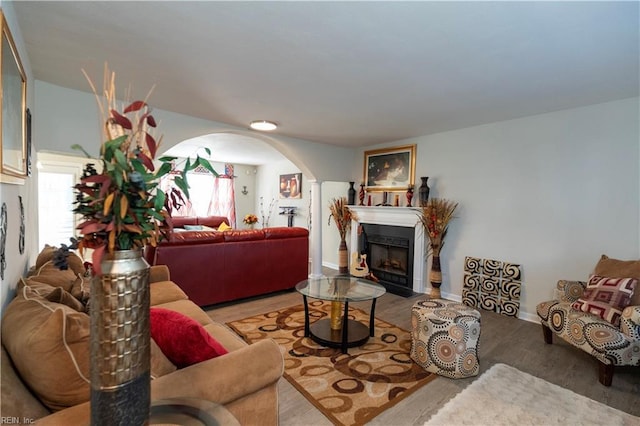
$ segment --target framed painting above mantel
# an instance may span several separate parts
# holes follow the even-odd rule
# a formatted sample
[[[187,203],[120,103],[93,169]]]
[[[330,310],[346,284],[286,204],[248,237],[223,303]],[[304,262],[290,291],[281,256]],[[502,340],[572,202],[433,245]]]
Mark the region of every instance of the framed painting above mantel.
[[[365,186],[367,191],[383,191],[387,192],[400,191],[406,191],[410,185],[414,185],[415,176],[416,144],[403,146],[366,151],[364,152],[364,178]]]
[[[1,65],[0,82],[2,97],[2,108],[0,118],[0,182],[5,183],[23,184],[28,173],[27,166],[26,110],[26,91],[27,87],[25,73],[5,17],[0,9],[0,24],[2,36],[0,47],[0,61]]]

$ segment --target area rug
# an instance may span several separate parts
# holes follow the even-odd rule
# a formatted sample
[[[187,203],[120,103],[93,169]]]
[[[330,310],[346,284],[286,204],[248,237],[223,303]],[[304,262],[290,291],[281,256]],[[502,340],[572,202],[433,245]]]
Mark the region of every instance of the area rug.
[[[304,337],[304,305],[299,305],[227,323],[232,329],[250,343],[263,339],[273,338],[281,347],[285,364],[284,377],[333,423],[337,425],[362,425],[436,377],[412,362],[409,356],[411,341],[409,332],[379,319],[375,318],[375,336],[362,346],[349,349],[348,354],[342,354],[339,349],[326,348]],[[311,323],[330,315],[330,304],[319,301],[309,302]],[[361,310],[349,308],[349,318],[368,324],[369,314]]]
[[[465,425],[563,425],[640,425],[640,418],[625,413],[504,364],[496,364],[448,402],[427,422],[424,426]]]

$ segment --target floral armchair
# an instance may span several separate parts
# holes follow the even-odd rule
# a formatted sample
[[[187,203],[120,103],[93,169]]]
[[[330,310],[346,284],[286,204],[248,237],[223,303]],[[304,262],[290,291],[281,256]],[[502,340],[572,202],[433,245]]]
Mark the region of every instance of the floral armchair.
[[[640,366],[640,286],[636,286],[640,278],[640,261],[623,261],[609,258],[603,254],[588,282],[561,280],[557,283],[555,299],[538,304],[536,313],[540,316],[545,343],[551,344],[554,333],[572,345],[594,356],[599,361],[599,382],[607,387],[611,385],[615,366]],[[585,306],[585,299],[589,299],[589,293],[595,282],[622,283],[629,290],[620,308],[622,313],[608,314],[599,309]],[[608,298],[591,294],[591,299],[610,302]]]

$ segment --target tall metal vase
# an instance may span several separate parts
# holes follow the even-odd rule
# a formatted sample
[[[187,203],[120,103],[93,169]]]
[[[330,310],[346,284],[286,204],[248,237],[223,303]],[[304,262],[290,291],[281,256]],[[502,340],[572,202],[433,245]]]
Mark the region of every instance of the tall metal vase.
[[[90,369],[91,383],[91,425],[145,425],[148,421],[150,410],[150,357],[149,314],[150,301],[149,284],[149,265],[143,258],[141,249],[116,251],[113,255],[106,254],[101,264],[102,274],[92,279],[91,288],[90,319],[91,323],[90,353],[91,365]]]
[[[346,241],[345,239],[341,239],[338,251],[338,257],[339,275],[345,275],[349,273],[348,262],[348,251]],[[336,330],[340,330],[342,327],[342,302],[336,301],[331,301],[331,310],[330,325],[331,329]]]

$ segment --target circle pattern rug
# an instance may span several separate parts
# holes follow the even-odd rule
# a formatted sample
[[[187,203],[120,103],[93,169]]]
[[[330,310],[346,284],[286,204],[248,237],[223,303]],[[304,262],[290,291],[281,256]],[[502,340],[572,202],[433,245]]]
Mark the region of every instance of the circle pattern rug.
[[[232,329],[249,343],[264,339],[273,339],[280,345],[285,364],[285,378],[331,421],[338,425],[362,425],[436,377],[410,360],[411,337],[409,332],[379,319],[375,318],[375,336],[362,346],[349,349],[348,354],[343,354],[340,349],[323,347],[304,335],[304,305],[297,305],[291,307],[227,323]],[[310,323],[330,316],[331,304],[320,301],[309,301]],[[369,314],[357,308],[349,308],[349,318],[368,325]]]

